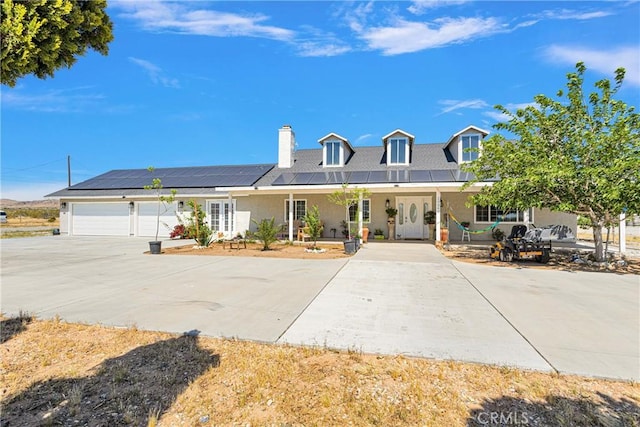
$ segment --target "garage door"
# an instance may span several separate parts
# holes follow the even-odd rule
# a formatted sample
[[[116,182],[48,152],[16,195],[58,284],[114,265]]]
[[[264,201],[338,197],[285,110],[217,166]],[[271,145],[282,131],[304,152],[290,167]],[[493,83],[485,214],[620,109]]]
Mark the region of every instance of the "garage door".
[[[129,236],[130,223],[129,214],[129,207],[128,203],[74,203],[72,206],[72,218],[71,233],[74,235],[94,235],[117,236]]]
[[[138,213],[137,236],[144,237],[155,237],[156,231],[156,222],[158,206],[154,201],[153,203],[138,203]],[[161,205],[160,223],[158,237],[169,237],[170,233],[178,222],[176,215],[176,208],[175,203],[169,205],[165,204]]]

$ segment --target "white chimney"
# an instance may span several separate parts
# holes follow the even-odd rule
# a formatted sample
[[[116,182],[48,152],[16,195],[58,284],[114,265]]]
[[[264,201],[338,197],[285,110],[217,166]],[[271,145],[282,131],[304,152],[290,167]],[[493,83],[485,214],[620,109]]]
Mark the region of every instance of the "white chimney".
[[[294,160],[295,139],[295,135],[290,125],[283,125],[279,130],[279,140],[278,163],[278,168],[289,168],[293,166]]]

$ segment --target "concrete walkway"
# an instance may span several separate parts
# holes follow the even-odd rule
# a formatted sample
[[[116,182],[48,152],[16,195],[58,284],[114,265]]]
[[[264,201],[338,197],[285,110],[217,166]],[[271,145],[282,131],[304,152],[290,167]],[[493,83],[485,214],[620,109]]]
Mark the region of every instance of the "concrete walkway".
[[[640,380],[640,277],[632,275],[615,275],[603,273],[570,273],[557,271],[492,267],[450,261],[429,244],[383,243],[371,242],[348,263],[281,338],[281,342],[360,350],[367,352],[462,360],[611,378]]]
[[[177,332],[199,330],[203,335],[238,338],[268,342],[297,343],[386,354],[396,354],[468,361],[595,376],[640,380],[640,276],[599,273],[582,273],[483,266],[449,261],[430,244],[372,242],[350,259],[328,260],[302,260],[263,258],[145,255],[148,239],[48,236],[31,238],[1,240],[1,309],[4,315],[15,315],[21,310],[47,319],[59,314],[64,320]],[[189,243],[168,241],[164,245]]]

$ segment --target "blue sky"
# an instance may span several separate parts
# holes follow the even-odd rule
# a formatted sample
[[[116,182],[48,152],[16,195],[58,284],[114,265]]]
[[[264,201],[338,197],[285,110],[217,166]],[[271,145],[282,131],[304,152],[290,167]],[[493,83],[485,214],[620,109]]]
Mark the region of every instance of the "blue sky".
[[[114,37],[108,57],[90,52],[69,69],[59,70],[53,78],[42,80],[25,76],[13,89],[2,85],[1,128],[2,198],[36,200],[67,185],[66,155],[71,155],[73,184],[113,169],[277,162],[277,129],[284,124],[293,125],[299,149],[319,147],[317,140],[332,131],[346,137],[355,147],[381,144],[381,137],[398,127],[416,136],[417,143],[439,143],[471,124],[490,130],[500,118],[493,107],[497,103],[513,110],[531,103],[536,93],[554,96],[578,61],[586,62],[589,92],[595,79],[613,78],[616,67],[626,67],[628,76],[618,97],[637,108],[640,103],[640,2],[491,2],[443,1],[388,2],[301,2],[111,1],[107,10],[114,24]]]

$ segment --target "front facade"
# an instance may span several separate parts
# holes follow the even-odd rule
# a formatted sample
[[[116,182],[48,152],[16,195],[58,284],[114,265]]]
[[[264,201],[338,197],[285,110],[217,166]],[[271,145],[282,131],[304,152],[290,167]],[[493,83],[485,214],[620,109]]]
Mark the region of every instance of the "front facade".
[[[229,237],[255,229],[254,221],[273,217],[284,226],[284,238],[296,239],[296,226],[311,206],[317,205],[324,225],[323,238],[341,238],[341,222],[347,218],[345,208],[331,203],[327,196],[344,186],[366,188],[371,195],[359,202],[360,209],[352,209],[350,219],[373,234],[376,229],[383,230],[386,238],[402,239],[439,240],[441,228],[448,228],[450,241],[461,240],[462,231],[455,222],[468,222],[470,231],[486,230],[501,217],[505,219],[497,227],[508,233],[513,224],[564,225],[576,230],[576,219],[574,215],[535,209],[504,212],[490,206],[465,206],[469,196],[487,183],[480,183],[460,191],[470,177],[459,169],[461,165],[481,155],[482,141],[489,133],[472,125],[454,134],[444,144],[418,144],[414,135],[400,129],[388,133],[377,146],[353,147],[346,137],[331,132],[318,140],[319,149],[295,150],[295,134],[290,126],[284,125],[278,132],[278,164],[173,168],[159,168],[152,172],[145,170],[114,170],[47,196],[61,199],[60,230],[62,234],[79,235],[155,236],[158,204],[152,191],[143,189],[156,177],[161,179],[166,194],[171,189],[177,190],[176,201],[169,205],[162,204],[159,236],[167,237],[180,216],[187,212],[187,201],[196,200],[204,209],[213,231]],[[387,207],[397,208],[394,231],[387,227]],[[473,234],[473,240],[491,240],[491,230]],[[425,213],[435,212],[435,229],[427,223]],[[468,148],[477,148],[481,152],[472,152]]]

